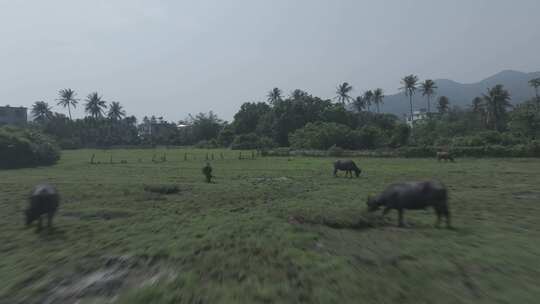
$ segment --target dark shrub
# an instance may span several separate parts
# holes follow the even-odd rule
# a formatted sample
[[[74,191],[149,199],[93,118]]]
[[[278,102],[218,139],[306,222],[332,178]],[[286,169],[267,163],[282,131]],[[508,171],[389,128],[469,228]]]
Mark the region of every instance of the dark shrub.
[[[224,147],[228,147],[232,144],[235,135],[231,127],[224,127],[220,132],[217,139],[217,143],[221,146]]]
[[[216,140],[214,139],[210,139],[212,140],[202,140],[196,143],[195,146],[196,148],[203,149],[213,149],[218,148],[218,144]]]
[[[42,165],[51,165],[57,162],[60,157],[60,149],[53,139],[39,132],[33,130],[10,127],[0,127],[0,168],[13,168],[28,167]]]
[[[78,138],[60,138],[59,140],[58,138],[58,143],[61,148],[67,150],[74,149],[78,149],[82,147],[82,143],[80,139]]]
[[[395,148],[407,145],[410,135],[410,128],[405,124],[397,124],[393,131],[391,135],[389,146]]]
[[[267,150],[273,148],[274,148],[277,146],[275,142],[269,137],[263,136],[259,138],[258,144],[258,148],[263,150]]]
[[[231,148],[237,150],[246,150],[257,149],[259,145],[259,136],[258,136],[254,133],[247,133],[249,134],[245,134],[237,135],[234,139]]]
[[[540,143],[534,141],[528,144],[523,144],[510,146],[496,145],[474,146],[450,146],[449,151],[451,155],[457,158],[462,157],[540,157]],[[439,147],[431,146],[421,146],[419,147],[404,147],[397,149],[398,153],[398,156],[405,157],[435,157],[437,151],[443,150]]]
[[[279,156],[283,157],[284,156],[290,156],[292,151],[291,148],[285,147],[281,147],[266,151],[265,152],[265,156]]]
[[[386,139],[386,137],[380,129],[375,127],[366,126],[359,130],[355,130],[351,132],[351,139],[347,143],[347,147],[351,149],[374,149],[378,147],[382,146],[382,144]]]

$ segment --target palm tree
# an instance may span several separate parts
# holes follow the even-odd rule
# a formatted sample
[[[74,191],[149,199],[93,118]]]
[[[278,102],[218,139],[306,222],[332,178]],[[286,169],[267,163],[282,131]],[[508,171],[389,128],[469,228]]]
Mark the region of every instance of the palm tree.
[[[358,112],[362,112],[366,107],[366,103],[364,98],[361,96],[357,96],[353,102],[354,107],[356,108]]]
[[[108,117],[109,119],[114,120],[120,120],[127,115],[126,114],[126,113],[122,106],[121,106],[119,102],[112,102],[109,106]]]
[[[345,104],[345,102],[349,102],[352,99],[350,95],[349,94],[353,89],[353,88],[349,83],[345,82],[340,85],[338,85],[336,92],[338,101],[342,103],[343,104]]]
[[[529,81],[529,85],[535,89],[535,93],[537,105],[540,107],[540,99],[538,91],[538,89],[540,86],[540,78],[534,78]]]
[[[409,97],[410,103],[410,111],[411,119],[412,121],[413,113],[413,95],[414,95],[417,88],[418,80],[419,80],[417,76],[412,74],[411,75],[405,76],[401,81],[402,86],[400,89],[404,91],[405,95]]]
[[[487,119],[487,124],[495,129],[494,130],[502,131],[503,127],[504,120],[506,116],[506,109],[512,106],[510,102],[511,98],[509,92],[504,89],[503,85],[497,85],[493,88],[489,89],[488,90],[487,94],[483,94],[483,98],[485,102]]]
[[[484,102],[482,98],[480,97],[475,97],[472,101],[472,111],[475,113],[479,113],[483,111],[484,109]]]
[[[59,98],[57,99],[58,103],[57,104],[68,108],[68,111],[70,120],[72,120],[70,109],[72,105],[75,109],[77,105],[79,100],[75,98],[76,94],[72,89],[68,88],[66,89],[62,89],[58,91]]]
[[[102,96],[98,96],[100,95],[96,92],[93,92],[88,95],[86,100],[85,109],[86,113],[90,114],[91,117],[95,118],[99,118],[103,116],[104,114],[104,110],[106,107],[106,101],[102,100]]]
[[[427,104],[428,116],[430,112],[430,104],[431,98],[436,92],[434,91],[438,88],[433,80],[429,79],[428,79],[421,83],[420,85],[420,89],[422,93],[422,95],[427,97]]]
[[[42,123],[48,121],[53,115],[51,108],[46,102],[42,101],[37,101],[33,104],[31,112],[33,116],[35,121]]]
[[[374,91],[368,90],[364,92],[363,97],[368,111],[370,111],[370,106],[372,105],[373,97],[373,92]]]
[[[439,114],[443,114],[449,111],[449,101],[448,97],[444,96],[440,96],[438,100],[438,106],[437,106]]]
[[[380,113],[380,105],[384,104],[383,103],[384,95],[384,91],[380,88],[378,88],[373,91],[373,101],[375,104],[377,109],[377,113]]]
[[[475,97],[472,101],[472,107],[471,105],[472,112],[476,114],[480,121],[485,123],[485,104],[483,98],[479,97]]]
[[[267,95],[268,98],[267,99],[270,104],[273,104],[281,100],[282,98],[282,92],[279,88],[275,87],[277,88],[273,88]]]

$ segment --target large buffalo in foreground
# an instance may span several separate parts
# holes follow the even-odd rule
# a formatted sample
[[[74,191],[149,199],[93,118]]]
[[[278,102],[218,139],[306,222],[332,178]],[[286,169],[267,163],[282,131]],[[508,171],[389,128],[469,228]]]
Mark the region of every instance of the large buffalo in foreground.
[[[448,195],[446,187],[440,182],[436,181],[422,181],[418,182],[397,183],[389,186],[380,194],[373,198],[368,198],[367,205],[370,212],[377,210],[381,207],[384,207],[383,215],[386,215],[390,210],[394,209],[398,210],[399,216],[399,226],[403,227],[403,213],[405,209],[424,209],[428,207],[433,207],[437,216],[437,227],[439,227],[442,216],[445,216],[447,228],[451,228],[450,219],[450,215],[448,207]]]
[[[349,160],[339,160],[335,162],[334,163],[334,171],[333,175],[336,176],[338,171],[346,171],[346,172],[345,176],[350,175],[348,176],[352,177],[352,172],[354,171],[357,178],[360,175],[361,171],[354,162],[355,161]]]
[[[52,226],[52,220],[58,208],[60,198],[58,192],[52,185],[48,184],[39,184],[35,186],[30,196],[30,200],[29,205],[25,212],[26,220],[26,226],[30,225],[33,221],[38,220],[38,232],[42,227],[42,215],[46,215],[48,220],[48,227],[51,228]]]

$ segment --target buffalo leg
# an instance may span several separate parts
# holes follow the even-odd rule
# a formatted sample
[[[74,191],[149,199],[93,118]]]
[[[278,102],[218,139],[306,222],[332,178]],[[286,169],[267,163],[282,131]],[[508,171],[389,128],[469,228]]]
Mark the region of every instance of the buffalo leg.
[[[403,209],[398,209],[398,226],[400,227],[404,227],[403,218]]]
[[[450,229],[451,228],[452,228],[451,224],[450,213],[447,206],[445,206],[443,214],[445,215],[446,221],[446,227]]]
[[[48,213],[48,228],[51,228],[52,226],[52,222],[54,214],[52,213]]]
[[[42,218],[43,217],[39,216],[38,221],[37,231],[40,231],[42,228]]]
[[[438,217],[436,226],[438,227],[440,226],[441,218],[443,215],[445,218],[446,222],[446,226],[447,228],[451,228],[450,214],[448,208],[449,207],[445,204],[442,205],[437,207],[436,206],[435,210],[437,214],[437,218]]]
[[[391,208],[390,207],[386,207],[383,211],[383,216],[386,216],[391,210]]]
[[[440,227],[440,225],[442,214],[442,210],[441,212],[440,208],[436,207],[435,209],[434,207],[437,218],[437,221],[435,226],[438,228]]]
[[[335,169],[334,170],[333,176],[336,177],[337,177],[337,173],[338,171],[339,170]]]

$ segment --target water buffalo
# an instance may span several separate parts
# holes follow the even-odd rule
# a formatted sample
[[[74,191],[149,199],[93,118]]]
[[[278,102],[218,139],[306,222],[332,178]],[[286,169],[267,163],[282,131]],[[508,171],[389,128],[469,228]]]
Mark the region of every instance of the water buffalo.
[[[434,208],[437,218],[436,226],[439,227],[442,216],[445,216],[447,228],[451,228],[450,219],[450,214],[447,201],[448,197],[446,188],[440,181],[422,181],[418,182],[397,183],[389,186],[380,194],[373,198],[368,198],[367,205],[370,212],[377,210],[382,206],[384,208],[383,215],[385,215],[392,209],[398,210],[399,214],[399,226],[403,227],[403,213],[405,209],[424,209],[430,206]]]
[[[352,179],[352,171],[354,171],[357,178],[360,175],[361,171],[352,160],[339,160],[335,162],[334,163],[334,171],[333,175],[337,177],[337,173],[340,169],[342,171],[346,171],[346,172],[345,176],[349,175]]]
[[[42,215],[47,215],[48,221],[48,227],[51,228],[52,226],[52,220],[58,208],[59,203],[60,199],[57,191],[52,185],[46,184],[39,184],[35,186],[30,196],[29,207],[25,211],[26,221],[26,225],[29,226],[34,220],[38,219],[38,232],[42,227]]]
[[[449,161],[454,162],[454,158],[452,156],[449,152],[437,152],[437,160],[439,161],[444,160],[446,161],[451,160]]]

